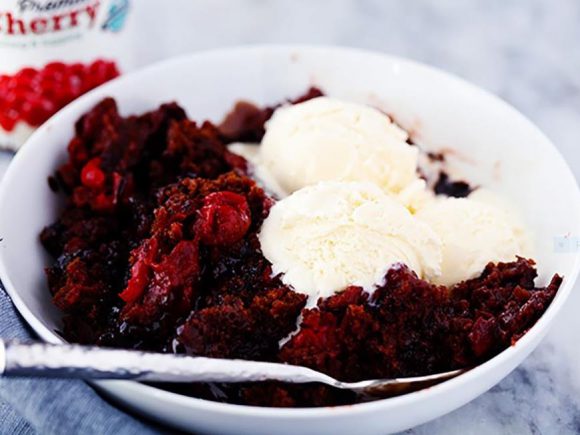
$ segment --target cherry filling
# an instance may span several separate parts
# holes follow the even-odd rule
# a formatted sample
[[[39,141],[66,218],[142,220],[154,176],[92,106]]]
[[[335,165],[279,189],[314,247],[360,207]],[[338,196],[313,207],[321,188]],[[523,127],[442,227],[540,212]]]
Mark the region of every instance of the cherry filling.
[[[87,163],[83,168],[81,174],[81,181],[84,186],[95,189],[99,189],[104,186],[105,180],[105,176],[104,172],[100,168],[101,162],[101,158],[94,158]]]
[[[131,277],[128,282],[126,288],[118,295],[127,303],[135,302],[143,293],[149,281],[149,278],[154,266],[158,247],[157,239],[150,239],[132,253],[134,263],[131,269]]]
[[[9,132],[14,129],[18,122],[22,121],[33,127],[38,127],[60,109],[81,95],[119,75],[119,70],[114,62],[100,59],[86,65],[78,63],[68,64],[60,62],[54,62],[47,64],[43,69],[25,68],[12,75],[0,75],[0,127]]]
[[[251,223],[249,206],[245,198],[241,195],[231,192],[223,191],[210,194],[204,198],[204,204],[200,211],[200,216],[198,224],[200,238],[202,242],[208,245],[226,245],[234,243],[241,239],[245,235],[249,228]]]

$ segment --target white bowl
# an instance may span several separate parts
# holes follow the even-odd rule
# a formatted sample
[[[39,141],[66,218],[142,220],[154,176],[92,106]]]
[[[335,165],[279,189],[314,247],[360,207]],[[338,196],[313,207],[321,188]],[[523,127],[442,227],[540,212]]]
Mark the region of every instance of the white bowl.
[[[223,404],[178,395],[133,382],[123,381],[97,382],[96,386],[115,400],[154,419],[188,431],[265,434],[274,433],[383,433],[405,429],[450,412],[491,388],[519,364],[538,344],[571,292],[580,267],[580,252],[567,253],[560,237],[580,235],[580,193],[573,175],[558,151],[542,133],[517,111],[493,96],[459,79],[429,67],[395,57],[342,48],[289,46],[261,46],[199,53],[165,62],[116,80],[79,99],[52,118],[32,137],[15,158],[3,180],[0,196],[0,275],[18,310],[43,339],[57,343],[62,340],[53,332],[59,327],[59,314],[52,306],[42,269],[51,262],[39,244],[38,235],[42,228],[55,220],[60,205],[48,187],[47,178],[65,158],[65,150],[76,119],[105,96],[115,96],[123,113],[140,113],[171,100],[177,100],[194,120],[219,120],[237,99],[248,99],[260,104],[271,104],[301,94],[311,85],[320,86],[328,95],[372,104],[389,112],[428,149],[452,148],[455,152],[451,163],[455,172],[463,173],[472,182],[490,187],[504,194],[524,213],[535,236],[541,283],[556,271],[566,277],[552,305],[533,328],[516,344],[489,361],[466,374],[437,386],[400,397],[352,406],[305,409],[274,409]]]

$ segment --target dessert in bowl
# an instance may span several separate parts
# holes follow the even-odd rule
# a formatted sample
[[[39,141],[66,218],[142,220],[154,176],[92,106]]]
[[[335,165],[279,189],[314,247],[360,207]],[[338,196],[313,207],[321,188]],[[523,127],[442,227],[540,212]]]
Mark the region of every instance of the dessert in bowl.
[[[165,81],[144,98],[138,90],[151,85],[160,71],[151,70],[115,82],[88,95],[50,121],[39,133],[52,150],[48,161],[41,161],[35,183],[55,173],[66,204],[57,205],[55,195],[39,185],[26,204],[49,204],[50,215],[37,218],[19,249],[9,225],[31,218],[5,186],[1,205],[11,205],[12,220],[0,218],[6,248],[30,253],[33,245],[40,266],[49,266],[49,287],[65,317],[50,308],[49,297],[38,291],[22,303],[16,293],[13,256],[2,256],[3,279],[23,312],[43,310],[44,325],[30,321],[45,338],[54,340],[56,328],[72,341],[223,357],[281,361],[310,366],[345,380],[426,374],[465,366],[477,367],[459,378],[424,391],[382,401],[330,408],[320,406],[353,404],[358,399],[318,386],[299,387],[272,383],[235,386],[182,386],[178,391],[207,400],[181,396],[145,385],[109,382],[99,384],[122,401],[172,423],[189,429],[264,431],[292,422],[285,430],[319,431],[337,423],[346,432],[365,414],[369,433],[397,430],[451,410],[497,382],[531,350],[566,295],[577,272],[577,255],[554,253],[552,238],[577,231],[577,187],[559,156],[540,133],[505,105],[461,82],[422,66],[359,52],[322,49],[260,48],[195,56],[163,69]],[[489,188],[515,204],[535,241],[533,255],[541,274],[536,281],[523,225],[481,187]],[[223,74],[243,60],[251,60],[246,82],[233,84]],[[302,93],[313,83],[328,96],[323,98],[316,91],[274,110],[270,107]],[[432,168],[441,164],[418,163],[420,156],[439,161],[441,148],[446,148],[443,177]],[[558,185],[563,197],[537,196],[549,181]],[[217,123],[238,99],[257,102],[258,108],[241,102],[222,126]],[[173,99],[179,102],[192,120],[214,119],[214,123],[195,124],[178,105],[155,106]],[[45,255],[35,239],[44,226],[42,241],[57,263]],[[30,155],[35,138],[16,159],[15,168]],[[547,215],[545,209],[570,213],[559,222]],[[37,287],[43,282],[40,275],[19,277]],[[119,115],[115,102],[105,96],[113,96],[125,113],[144,114],[130,117]],[[212,83],[221,90],[219,99],[205,90]],[[526,162],[529,153],[543,160],[542,165]],[[188,74],[202,64],[212,73]],[[307,407],[311,409],[273,409],[277,406]],[[7,185],[20,174],[11,169]],[[428,89],[431,93],[423,98],[416,92]],[[238,405],[207,401],[227,400]]]

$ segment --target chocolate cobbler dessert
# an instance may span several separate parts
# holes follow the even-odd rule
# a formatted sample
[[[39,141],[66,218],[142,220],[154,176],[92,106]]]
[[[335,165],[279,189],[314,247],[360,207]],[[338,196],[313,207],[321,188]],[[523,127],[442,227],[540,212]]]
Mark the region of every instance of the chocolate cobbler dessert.
[[[509,212],[486,200],[485,191],[440,170],[431,173],[417,164],[421,151],[395,123],[377,109],[324,97],[320,89],[311,88],[305,95],[277,106],[261,108],[247,102],[238,102],[221,124],[192,122],[177,103],[163,104],[156,110],[137,116],[121,117],[114,99],[105,99],[77,121],[67,160],[49,181],[51,188],[67,199],[58,221],[43,230],[40,241],[55,260],[46,272],[54,304],[64,313],[62,336],[70,342],[150,351],[287,363],[309,367],[345,381],[425,375],[479,365],[513,344],[535,324],[554,297],[563,279],[556,274],[545,287],[534,284],[537,274],[520,222]],[[316,384],[300,385],[267,382],[242,384],[196,384],[160,386],[186,395],[239,404],[280,407],[304,407],[352,404],[361,399],[351,393]],[[432,154],[426,160],[444,162],[445,156]]]

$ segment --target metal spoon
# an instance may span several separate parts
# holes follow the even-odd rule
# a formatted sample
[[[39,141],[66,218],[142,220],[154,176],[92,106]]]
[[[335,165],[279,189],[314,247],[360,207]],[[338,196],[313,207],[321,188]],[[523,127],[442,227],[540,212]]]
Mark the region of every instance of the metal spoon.
[[[339,389],[350,390],[359,395],[378,398],[397,395],[427,387],[455,377],[468,370],[462,369],[419,377],[391,379],[379,379],[356,382],[341,382],[327,375],[305,367],[284,364],[253,361],[220,359],[103,348],[68,344],[25,343],[0,340],[0,375],[7,377],[27,376],[44,377],[93,379],[126,379],[151,382],[218,382],[225,383],[256,382],[273,380],[291,383],[322,383]]]

